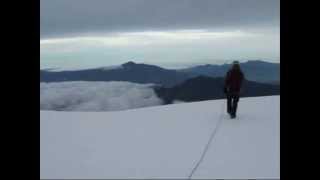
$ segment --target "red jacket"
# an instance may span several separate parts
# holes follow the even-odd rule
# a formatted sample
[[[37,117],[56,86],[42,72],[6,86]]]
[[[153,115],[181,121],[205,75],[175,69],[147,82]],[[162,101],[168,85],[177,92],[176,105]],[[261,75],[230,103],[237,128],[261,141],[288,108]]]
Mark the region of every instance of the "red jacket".
[[[227,90],[227,92],[239,93],[241,88],[244,77],[244,76],[241,70],[237,68],[231,68],[227,73],[225,80],[225,87]]]

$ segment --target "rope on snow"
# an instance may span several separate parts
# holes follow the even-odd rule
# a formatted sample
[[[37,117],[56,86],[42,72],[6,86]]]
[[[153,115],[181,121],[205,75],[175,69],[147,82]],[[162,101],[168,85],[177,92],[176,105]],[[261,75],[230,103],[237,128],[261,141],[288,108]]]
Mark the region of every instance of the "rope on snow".
[[[217,132],[217,131],[220,126],[222,121],[223,113],[225,107],[225,103],[226,102],[222,103],[221,113],[218,121],[217,124],[214,129],[211,135],[209,140],[206,145],[204,150],[200,158],[188,177],[188,179],[191,179],[194,173],[203,160],[207,152],[214,137]]]

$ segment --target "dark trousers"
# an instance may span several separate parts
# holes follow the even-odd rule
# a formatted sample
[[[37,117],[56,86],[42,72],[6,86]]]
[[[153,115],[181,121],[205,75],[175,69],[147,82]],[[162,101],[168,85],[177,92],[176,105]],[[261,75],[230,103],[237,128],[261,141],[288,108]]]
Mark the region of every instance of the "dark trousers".
[[[239,99],[239,94],[237,93],[227,93],[227,111],[230,115],[235,116],[236,116],[237,107]]]

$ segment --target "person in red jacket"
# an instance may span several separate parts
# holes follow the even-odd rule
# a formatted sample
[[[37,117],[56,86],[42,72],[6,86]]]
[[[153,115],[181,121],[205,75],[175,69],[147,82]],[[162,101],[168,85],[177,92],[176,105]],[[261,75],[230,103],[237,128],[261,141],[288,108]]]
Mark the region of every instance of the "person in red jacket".
[[[237,106],[240,96],[240,92],[242,85],[242,83],[244,79],[244,75],[240,68],[239,62],[238,61],[234,61],[232,67],[227,73],[225,79],[224,91],[227,97],[227,112],[230,114],[231,118],[236,118]]]

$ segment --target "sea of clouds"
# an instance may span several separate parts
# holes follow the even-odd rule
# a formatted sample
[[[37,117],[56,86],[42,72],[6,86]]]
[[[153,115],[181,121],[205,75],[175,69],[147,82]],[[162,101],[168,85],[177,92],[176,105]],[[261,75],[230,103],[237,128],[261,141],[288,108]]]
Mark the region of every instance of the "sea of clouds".
[[[114,111],[160,105],[163,105],[162,99],[158,98],[152,87],[152,84],[141,84],[126,82],[95,82],[75,81],[73,82],[64,82],[44,83],[40,83],[40,109],[43,110],[72,111]]]

